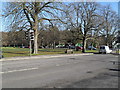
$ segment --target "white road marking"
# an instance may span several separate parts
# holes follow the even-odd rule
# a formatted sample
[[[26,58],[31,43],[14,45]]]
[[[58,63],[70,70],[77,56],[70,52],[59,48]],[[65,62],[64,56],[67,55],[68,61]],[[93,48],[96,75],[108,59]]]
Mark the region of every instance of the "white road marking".
[[[27,68],[29,69],[25,69],[15,70],[10,71],[0,72],[0,73],[4,74],[5,73],[9,73],[16,72],[25,71],[38,69],[39,68]]]

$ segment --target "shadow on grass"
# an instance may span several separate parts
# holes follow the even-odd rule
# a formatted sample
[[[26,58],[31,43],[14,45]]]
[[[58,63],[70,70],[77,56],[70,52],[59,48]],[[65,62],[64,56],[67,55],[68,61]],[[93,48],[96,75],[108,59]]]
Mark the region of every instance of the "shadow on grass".
[[[3,52],[6,53],[17,54],[28,54],[26,53],[21,53],[9,52]]]
[[[37,51],[46,52],[63,52],[65,50],[58,50],[52,49],[50,50],[39,50]]]
[[[97,54],[101,54],[98,52],[84,52],[86,53],[90,53]]]
[[[43,50],[39,50],[37,51],[46,52],[62,52],[60,51],[51,51]]]

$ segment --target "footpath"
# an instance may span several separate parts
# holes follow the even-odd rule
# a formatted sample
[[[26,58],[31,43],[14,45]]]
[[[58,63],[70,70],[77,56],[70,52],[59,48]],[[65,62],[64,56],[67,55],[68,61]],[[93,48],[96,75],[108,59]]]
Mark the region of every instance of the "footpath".
[[[24,60],[29,59],[27,60],[31,59],[44,58],[50,58],[59,57],[63,57],[74,56],[87,55],[93,55],[93,53],[84,53],[80,54],[64,54],[50,55],[44,55],[30,56],[25,56],[21,57],[23,56],[19,57],[11,57],[7,58],[9,57],[0,59],[0,61],[4,61],[13,60]]]

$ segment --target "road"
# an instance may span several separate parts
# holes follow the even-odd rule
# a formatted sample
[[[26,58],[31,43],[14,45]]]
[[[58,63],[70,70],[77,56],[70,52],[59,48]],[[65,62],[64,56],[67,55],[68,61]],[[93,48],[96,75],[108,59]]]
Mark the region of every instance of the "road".
[[[118,86],[118,78],[117,74],[118,74],[117,68],[117,64],[113,64],[112,60],[113,61],[117,61],[119,56],[107,54],[103,54],[83,55],[78,55],[80,54],[77,55],[52,57],[44,58],[39,58],[20,60],[14,60],[2,61],[2,72],[0,72],[2,75],[2,88],[55,88],[53,87],[60,88],[70,88],[68,87],[75,88],[83,88],[90,87],[94,88],[95,87],[99,88],[103,87],[108,88],[117,88]]]

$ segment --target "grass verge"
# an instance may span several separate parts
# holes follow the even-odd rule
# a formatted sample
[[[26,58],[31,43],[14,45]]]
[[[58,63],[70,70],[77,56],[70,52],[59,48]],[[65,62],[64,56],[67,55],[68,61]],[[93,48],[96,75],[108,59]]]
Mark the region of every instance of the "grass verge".
[[[2,47],[3,55],[5,57],[12,57],[25,56],[29,56],[29,48],[22,48],[14,47],[16,48],[12,47]],[[65,50],[67,49],[61,48],[57,48],[53,49],[38,49],[38,54],[32,54],[32,56],[39,55],[50,55],[61,54],[65,54]],[[86,52],[88,53],[93,52],[97,52],[97,50],[87,50]],[[79,54],[83,52],[80,51],[74,51],[74,54]]]

